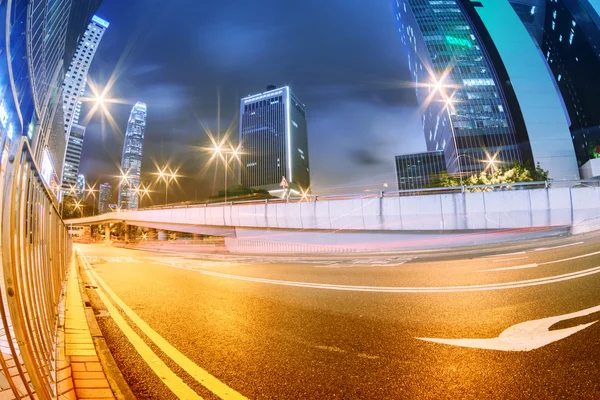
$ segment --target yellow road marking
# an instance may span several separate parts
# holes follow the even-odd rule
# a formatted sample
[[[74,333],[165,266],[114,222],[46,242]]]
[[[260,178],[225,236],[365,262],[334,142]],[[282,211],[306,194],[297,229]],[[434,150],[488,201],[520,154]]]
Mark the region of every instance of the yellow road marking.
[[[91,284],[99,288],[97,292],[114,321],[147,364],[169,389],[180,399],[199,400],[203,400],[200,396],[179,378],[172,370],[168,368],[144,341],[128,324],[95,281],[91,268],[86,261],[87,268],[85,269]],[[82,255],[82,259],[85,260]]]
[[[165,339],[156,332],[119,298],[98,275],[89,264],[86,259],[82,257],[87,266],[87,271],[94,276],[99,283],[103,286],[104,290],[135,324],[147,336],[168,356],[190,375],[206,388],[222,399],[227,400],[247,400],[247,398],[213,376],[207,371],[200,367],[174,347]]]

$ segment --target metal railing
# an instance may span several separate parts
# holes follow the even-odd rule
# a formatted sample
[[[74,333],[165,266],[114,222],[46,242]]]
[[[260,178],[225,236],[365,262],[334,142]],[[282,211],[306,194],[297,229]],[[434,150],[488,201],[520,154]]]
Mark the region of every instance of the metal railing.
[[[1,291],[0,311],[4,338],[9,350],[8,355],[4,349],[0,355],[0,366],[16,398],[58,399],[57,386],[57,363],[59,359],[58,329],[59,325],[59,304],[65,281],[67,265],[71,254],[71,245],[67,229],[60,217],[55,198],[43,181],[26,138],[19,143],[16,153],[9,157],[6,173],[3,200],[1,235],[2,253],[2,271],[4,278],[0,285]]]
[[[294,197],[287,199],[282,199],[278,198],[234,201],[208,203],[181,203],[166,205],[160,205],[148,207],[138,210],[149,210],[172,209],[200,207],[212,207],[257,204],[270,204],[327,201],[355,199],[365,199],[395,197],[414,196],[433,195],[459,193],[482,192],[520,190],[545,189],[567,187],[571,188],[576,187],[600,187],[600,180],[561,180],[556,181],[522,182],[479,185],[449,187],[416,189],[393,191],[367,192],[347,194],[315,195],[309,195]],[[120,211],[112,211],[109,213],[117,213]]]

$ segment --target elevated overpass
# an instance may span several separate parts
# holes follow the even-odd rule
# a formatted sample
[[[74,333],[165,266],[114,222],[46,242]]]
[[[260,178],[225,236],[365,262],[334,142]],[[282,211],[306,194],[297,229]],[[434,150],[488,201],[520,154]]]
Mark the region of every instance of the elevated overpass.
[[[67,225],[92,225],[120,222],[130,225],[183,232],[224,236],[229,250],[246,252],[250,249],[272,252],[353,251],[419,249],[473,245],[569,231],[579,233],[596,229],[596,225],[600,226],[600,189],[598,181],[564,181],[478,186],[354,195],[312,197],[285,201],[279,199],[244,202],[158,207],[142,210],[113,212],[91,217],[66,220]]]

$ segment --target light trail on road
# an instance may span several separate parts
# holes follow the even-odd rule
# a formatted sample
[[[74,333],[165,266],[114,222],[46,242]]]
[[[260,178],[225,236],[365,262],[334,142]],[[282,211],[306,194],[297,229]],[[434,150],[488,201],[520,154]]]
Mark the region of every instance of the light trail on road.
[[[511,282],[492,284],[478,285],[435,287],[390,287],[341,285],[290,281],[259,278],[228,274],[221,273],[186,267],[181,267],[162,262],[172,268],[182,269],[220,278],[283,286],[345,291],[366,292],[393,293],[440,293],[484,291],[510,289],[520,288],[543,285],[560,282],[592,275],[600,273],[600,266],[586,270],[550,277]]]

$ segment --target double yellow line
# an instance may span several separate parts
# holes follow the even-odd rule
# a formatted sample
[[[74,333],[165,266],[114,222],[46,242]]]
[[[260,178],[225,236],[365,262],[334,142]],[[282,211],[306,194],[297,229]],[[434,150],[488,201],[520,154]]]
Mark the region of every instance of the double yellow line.
[[[114,304],[120,307],[136,326],[163,352],[198,382],[210,391],[222,399],[227,400],[241,400],[247,398],[242,395],[222,382],[200,367],[179,351],[155,331],[118,297],[93,269],[82,253],[77,250],[78,255],[83,263],[84,269],[92,285],[98,288],[97,293],[115,322],[144,360],[170,390],[180,399],[203,399],[192,389],[163,362],[160,358],[128,324]]]

